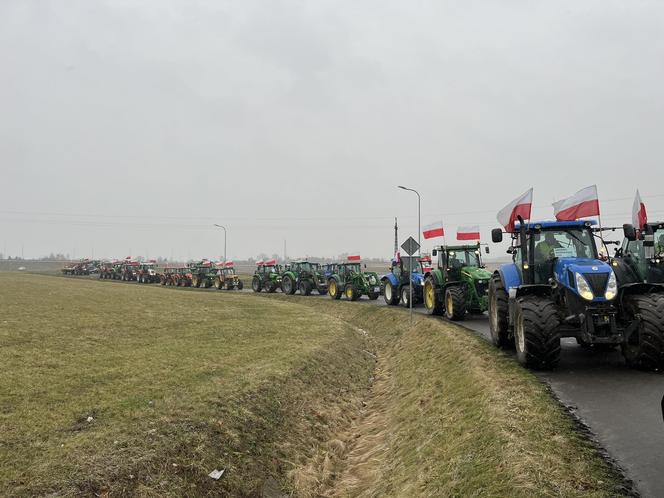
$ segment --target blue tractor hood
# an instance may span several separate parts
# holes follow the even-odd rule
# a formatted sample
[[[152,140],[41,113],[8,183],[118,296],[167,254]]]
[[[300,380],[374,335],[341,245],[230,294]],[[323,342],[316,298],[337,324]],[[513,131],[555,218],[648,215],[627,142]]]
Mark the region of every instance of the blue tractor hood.
[[[556,260],[554,266],[554,271],[555,279],[561,284],[577,294],[575,275],[577,273],[582,274],[593,291],[594,297],[593,302],[606,302],[605,293],[609,279],[613,273],[611,266],[605,262],[592,258],[571,258],[563,257]]]

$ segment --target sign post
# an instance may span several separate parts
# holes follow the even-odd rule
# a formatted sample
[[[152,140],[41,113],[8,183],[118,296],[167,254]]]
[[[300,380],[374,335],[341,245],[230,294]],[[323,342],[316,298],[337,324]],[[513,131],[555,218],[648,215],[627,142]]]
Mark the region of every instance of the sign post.
[[[400,247],[409,255],[409,259],[408,276],[410,296],[409,300],[410,316],[410,321],[412,324],[413,318],[413,292],[412,273],[413,269],[412,265],[413,261],[413,256],[420,248],[420,244],[416,241],[415,241],[411,235]]]

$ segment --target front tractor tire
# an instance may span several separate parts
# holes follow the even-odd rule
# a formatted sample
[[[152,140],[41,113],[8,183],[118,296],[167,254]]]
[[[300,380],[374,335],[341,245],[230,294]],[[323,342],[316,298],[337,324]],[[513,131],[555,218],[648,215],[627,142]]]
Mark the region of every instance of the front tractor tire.
[[[535,296],[526,296],[517,300],[515,307],[515,340],[517,360],[523,365],[530,368],[543,370],[555,368],[559,362],[561,349],[560,337],[557,330],[559,325],[559,320],[554,303],[550,298]]]
[[[242,280],[239,280],[237,284],[237,288],[238,290],[242,290],[244,285]]]
[[[296,288],[294,283],[290,276],[285,276],[282,281],[281,288],[282,286],[282,291],[283,293],[288,295],[292,295],[296,292]]]
[[[338,300],[340,299],[343,293],[336,279],[331,279],[328,284],[328,292],[329,296],[333,299]]]
[[[350,283],[346,285],[345,289],[345,293],[346,299],[350,300],[351,301],[357,301],[361,296],[361,294],[355,286],[351,283]]]
[[[630,320],[638,320],[638,328],[632,333],[627,342],[621,345],[622,352],[628,366],[638,369],[660,371],[664,370],[664,318],[661,313],[664,308],[664,298],[658,295],[650,294],[629,296],[625,298],[625,310]]]
[[[406,285],[405,285],[401,287],[400,294],[401,298],[400,296],[401,303],[404,307],[409,308],[410,308],[410,286]]]
[[[268,279],[264,283],[263,287],[266,293],[273,293],[275,292],[277,287],[275,283]]]
[[[259,278],[255,276],[255,277],[252,278],[252,290],[257,293],[261,292],[261,283]]]
[[[488,310],[490,331],[492,342],[495,346],[501,349],[509,349],[514,347],[514,341],[510,339],[508,325],[508,296],[501,279],[499,275],[494,275],[489,284],[488,294],[489,306]]]
[[[445,315],[447,319],[454,321],[459,321],[464,320],[467,311],[465,293],[463,287],[458,285],[449,286],[445,291]]]
[[[435,315],[439,316],[444,314],[444,306],[440,294],[436,292],[436,286],[433,276],[428,276],[425,281],[423,291],[424,304],[428,314],[431,315]]]
[[[220,277],[216,276],[214,280],[214,288],[218,290],[221,290],[223,287]]]
[[[398,292],[396,288],[388,281],[390,280],[385,280],[384,287],[384,299],[387,305],[395,306],[399,304],[400,297]]]
[[[299,289],[300,295],[307,296],[311,294],[312,289],[308,281],[301,281],[299,285]]]

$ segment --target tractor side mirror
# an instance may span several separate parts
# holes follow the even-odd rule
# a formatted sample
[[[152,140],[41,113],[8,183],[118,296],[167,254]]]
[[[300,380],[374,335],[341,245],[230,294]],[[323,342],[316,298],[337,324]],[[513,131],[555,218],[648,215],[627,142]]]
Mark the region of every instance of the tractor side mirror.
[[[492,230],[491,234],[492,236],[492,240],[494,243],[498,243],[502,242],[503,238],[503,234],[502,229],[498,228]]]
[[[627,240],[631,241],[635,241],[636,239],[636,231],[633,225],[631,224],[624,224],[623,227],[624,235]]]
[[[485,250],[486,254],[490,254],[490,250],[489,246],[485,246]]]
[[[512,246],[508,248],[506,252],[507,254],[514,255],[516,253],[516,249]]]
[[[367,265],[365,262],[364,267],[364,269],[367,269]]]
[[[437,252],[438,253],[436,249],[433,249],[432,252],[432,256],[437,256]]]

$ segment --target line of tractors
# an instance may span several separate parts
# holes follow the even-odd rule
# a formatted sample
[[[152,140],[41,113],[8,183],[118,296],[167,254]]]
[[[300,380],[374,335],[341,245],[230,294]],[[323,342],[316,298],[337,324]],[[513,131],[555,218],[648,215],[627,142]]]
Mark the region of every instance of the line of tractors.
[[[581,347],[597,351],[605,351],[620,347],[627,364],[632,367],[653,370],[664,370],[664,223],[649,223],[639,230],[630,225],[623,225],[623,241],[607,241],[603,235],[618,228],[598,228],[593,221],[556,221],[526,222],[520,219],[511,233],[498,228],[492,231],[492,242],[501,243],[506,232],[510,239],[509,253],[512,261],[490,272],[482,262],[482,247],[487,254],[490,248],[483,243],[434,246],[430,257],[395,256],[387,273],[381,276],[355,261],[326,264],[298,260],[283,265],[274,260],[258,262],[251,278],[251,290],[258,292],[310,295],[314,293],[355,302],[364,296],[374,301],[382,295],[387,304],[409,306],[412,294],[413,305],[423,305],[428,314],[445,316],[449,320],[460,321],[470,314],[481,315],[488,311],[491,340],[497,348],[515,350],[518,361],[533,369],[553,369],[560,360],[562,338],[574,338]],[[157,272],[156,262],[119,261],[99,264],[99,278],[177,286],[224,289],[242,289],[242,281],[235,273],[232,263],[219,263],[204,260],[187,265],[166,267]],[[612,244],[618,245],[612,258],[600,249]]]

